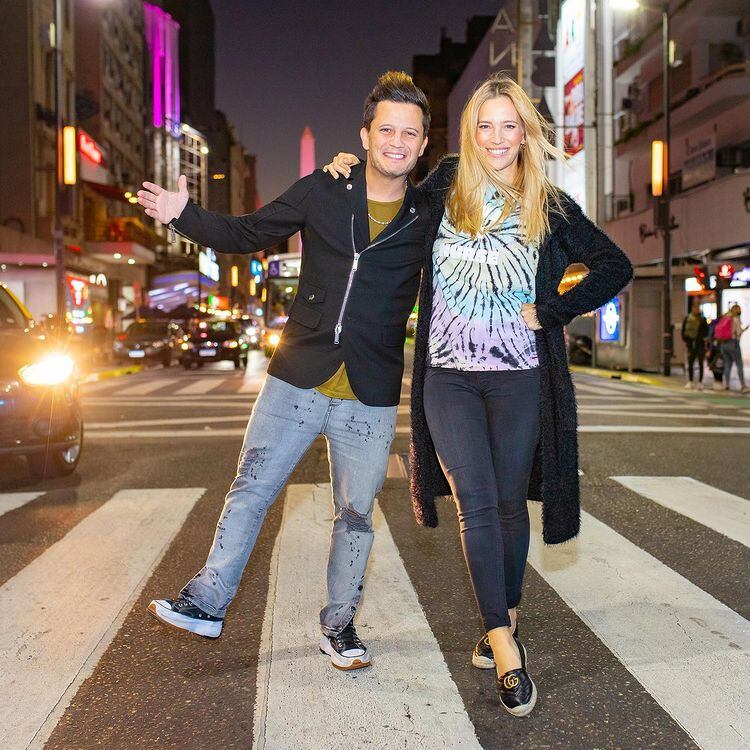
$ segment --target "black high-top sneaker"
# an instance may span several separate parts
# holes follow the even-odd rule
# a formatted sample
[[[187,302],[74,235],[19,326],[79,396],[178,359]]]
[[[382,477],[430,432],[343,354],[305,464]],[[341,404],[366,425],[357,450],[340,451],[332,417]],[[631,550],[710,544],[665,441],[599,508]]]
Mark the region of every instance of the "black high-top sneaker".
[[[160,621],[176,628],[208,638],[219,638],[223,625],[223,618],[214,616],[204,611],[185,598],[181,597],[177,600],[166,599],[162,600],[152,600],[148,606],[148,611]]]
[[[501,705],[511,714],[518,717],[528,716],[534,708],[537,698],[537,690],[534,683],[524,668],[510,670],[497,679],[497,687]]]
[[[333,666],[344,671],[359,669],[369,666],[371,662],[369,652],[357,635],[352,619],[341,632],[333,636],[322,635],[320,642],[320,651],[330,656]]]
[[[472,665],[477,668],[482,669],[492,669],[496,667],[493,654],[489,641],[488,635],[485,633],[481,639],[477,642],[472,655]],[[523,669],[527,669],[527,652],[518,635],[519,632],[518,623],[516,623],[516,628],[512,635],[518,648]]]

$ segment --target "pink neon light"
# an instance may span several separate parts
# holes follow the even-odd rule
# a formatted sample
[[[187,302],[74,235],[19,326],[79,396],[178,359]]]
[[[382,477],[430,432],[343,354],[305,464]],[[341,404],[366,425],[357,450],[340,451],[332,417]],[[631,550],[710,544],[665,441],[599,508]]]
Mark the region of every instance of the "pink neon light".
[[[171,16],[160,8],[144,2],[146,37],[152,65],[152,95],[153,125],[158,128],[165,126],[175,135],[179,134],[180,110],[178,52],[178,42],[179,24],[173,20]]]
[[[304,177],[312,173],[315,169],[315,139],[310,127],[306,125],[300,140],[300,178]],[[298,244],[299,252],[302,253],[302,237],[298,234]]]

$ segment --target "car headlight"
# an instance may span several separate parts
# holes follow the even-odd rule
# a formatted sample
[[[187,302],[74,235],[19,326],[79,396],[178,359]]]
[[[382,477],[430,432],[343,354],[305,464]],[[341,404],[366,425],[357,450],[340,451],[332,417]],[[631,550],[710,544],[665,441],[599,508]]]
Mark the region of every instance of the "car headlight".
[[[229,348],[236,348],[239,346],[239,342],[236,340],[229,340],[223,342],[223,346]]]
[[[123,343],[119,341],[115,341],[114,344],[114,349],[118,351],[120,351],[124,348],[124,344]]]
[[[278,345],[280,341],[280,336],[277,334],[271,334],[268,340],[270,345],[274,347],[278,346]]]
[[[49,354],[38,362],[22,367],[19,372],[20,377],[25,384],[33,386],[53,386],[61,384],[68,380],[72,375],[75,367],[73,359],[69,355],[59,354]]]
[[[156,340],[156,341],[151,342],[150,346],[156,349],[161,348],[164,346],[164,342],[160,340]]]
[[[250,339],[252,343],[256,343],[258,342],[258,338],[257,335],[253,334],[250,337]]]
[[[191,347],[189,343],[185,342],[184,341],[181,345],[181,349],[184,351],[186,351],[190,349]]]

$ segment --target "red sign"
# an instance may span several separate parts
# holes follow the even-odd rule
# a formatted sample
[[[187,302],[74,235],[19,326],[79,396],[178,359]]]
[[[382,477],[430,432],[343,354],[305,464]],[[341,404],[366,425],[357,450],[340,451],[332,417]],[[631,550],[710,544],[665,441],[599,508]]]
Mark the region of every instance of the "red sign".
[[[81,129],[79,129],[79,150],[82,155],[86,156],[89,160],[98,165],[102,164],[103,160],[103,153],[95,141]]]
[[[72,303],[75,308],[79,308],[83,306],[88,297],[88,282],[84,279],[68,274],[66,278]]]
[[[563,131],[564,149],[567,154],[572,156],[582,150],[584,146],[584,70],[582,69],[564,85],[563,121]]]
[[[718,271],[718,276],[723,279],[731,279],[734,274],[734,267],[730,264],[722,264]]]

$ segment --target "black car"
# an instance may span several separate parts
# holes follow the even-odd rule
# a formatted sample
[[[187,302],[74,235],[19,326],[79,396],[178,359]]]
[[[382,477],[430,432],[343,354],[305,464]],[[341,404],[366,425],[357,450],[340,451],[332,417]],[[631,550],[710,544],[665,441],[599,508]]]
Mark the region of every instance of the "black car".
[[[234,320],[213,319],[199,322],[182,344],[181,363],[185,369],[190,369],[194,364],[200,368],[207,361],[229,360],[234,362],[236,369],[247,365],[248,358],[249,340],[238,322]]]
[[[61,476],[73,473],[80,459],[84,429],[80,405],[77,369],[73,358],[62,348],[58,349],[34,325],[29,313],[4,285],[0,284],[0,455],[21,455],[26,457],[30,471],[35,478]]]
[[[117,336],[113,346],[115,359],[119,362],[152,363],[162,364],[165,368],[171,366],[172,362],[180,356],[180,344],[185,336],[178,325],[172,322],[153,320],[134,321],[123,333]]]

